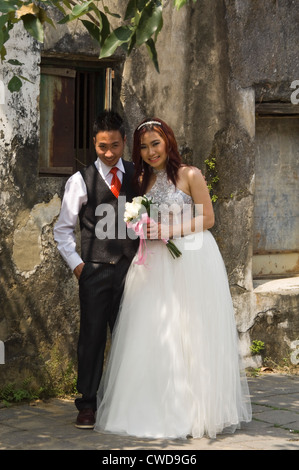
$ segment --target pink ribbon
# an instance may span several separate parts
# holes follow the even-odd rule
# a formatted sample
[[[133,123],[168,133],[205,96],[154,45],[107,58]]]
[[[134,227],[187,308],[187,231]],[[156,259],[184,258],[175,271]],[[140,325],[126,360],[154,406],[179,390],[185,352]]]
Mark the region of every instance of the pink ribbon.
[[[128,228],[129,228],[133,229],[137,236],[140,238],[140,242],[138,252],[138,257],[136,261],[135,260],[135,264],[141,265],[145,265],[147,257],[147,248],[145,239],[146,239],[144,232],[143,225],[150,223],[155,224],[157,224],[154,220],[149,217],[147,213],[143,213],[139,221],[134,223],[130,222],[127,223]],[[162,240],[166,245],[168,241],[167,239],[162,239]]]
[[[139,221],[134,223],[130,222],[127,223],[128,228],[129,228],[133,229],[137,236],[140,238],[140,242],[138,252],[138,257],[136,262],[135,260],[135,264],[142,265],[140,264],[145,264],[147,257],[147,251],[146,247],[145,236],[143,228],[143,225],[148,223],[148,222],[152,220],[150,219],[147,213],[143,213],[140,220]]]

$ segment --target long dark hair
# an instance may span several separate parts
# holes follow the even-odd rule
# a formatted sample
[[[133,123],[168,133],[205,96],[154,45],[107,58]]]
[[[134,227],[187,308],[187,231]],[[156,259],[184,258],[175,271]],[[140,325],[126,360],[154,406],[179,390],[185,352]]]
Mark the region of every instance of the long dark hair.
[[[134,182],[139,191],[140,196],[141,195],[145,194],[153,170],[151,166],[144,162],[141,156],[141,138],[144,133],[148,131],[154,131],[160,134],[166,145],[166,152],[168,156],[166,167],[166,170],[168,178],[175,186],[178,178],[178,170],[182,164],[182,160],[178,150],[178,146],[175,137],[174,133],[170,127],[165,122],[158,118],[150,118],[142,121],[136,129],[134,133],[132,159],[135,166],[135,171]]]

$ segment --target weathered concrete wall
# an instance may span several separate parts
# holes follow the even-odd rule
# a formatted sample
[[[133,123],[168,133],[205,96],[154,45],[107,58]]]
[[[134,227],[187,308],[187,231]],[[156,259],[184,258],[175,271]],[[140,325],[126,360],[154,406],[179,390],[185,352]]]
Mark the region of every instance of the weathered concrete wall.
[[[291,82],[299,76],[298,48],[299,40],[298,22],[299,18],[299,3],[291,0],[279,1],[235,0],[237,1],[225,1],[228,36],[228,54],[230,70],[231,121],[239,127],[239,137],[232,142],[231,149],[240,148],[238,142],[242,141],[243,147],[240,153],[240,160],[235,162],[237,166],[230,164],[222,153],[221,165],[227,166],[227,174],[223,181],[229,192],[229,182],[231,178],[231,172],[238,174],[240,179],[237,194],[244,194],[243,203],[253,205],[255,167],[254,162],[255,151],[254,130],[254,106],[250,95],[255,95],[255,102],[272,101],[290,102]],[[243,285],[243,290],[234,288],[236,281],[232,282],[235,303],[240,323],[239,329],[244,332],[243,345],[257,339],[265,342],[263,357],[270,357],[274,362],[278,363],[285,359],[294,363],[294,343],[298,338],[299,309],[298,311],[299,287],[298,278],[265,282],[251,288],[248,283]],[[238,211],[239,216],[234,221],[233,226],[243,224],[242,244],[248,242],[248,253],[252,252],[252,211],[242,215],[242,205]],[[251,277],[251,253],[245,266],[248,274],[247,278]],[[238,104],[236,97],[241,93],[245,98],[245,106]],[[239,203],[234,201],[236,193],[230,203],[235,211]],[[223,218],[220,226],[226,225],[230,220]],[[261,364],[261,356],[251,362]],[[238,252],[231,246],[233,256],[238,256]],[[234,236],[235,249],[239,244]],[[219,211],[222,217],[224,211],[222,207]],[[299,169],[294,168],[295,173]],[[229,148],[226,155],[230,152]]]
[[[20,92],[11,94],[6,87],[4,104],[0,106],[0,172],[1,178],[0,211],[0,339],[4,342],[6,362],[0,369],[0,386],[9,382],[20,382],[29,377],[43,380],[46,373],[45,365],[55,347],[67,361],[74,357],[78,315],[78,308],[76,296],[77,285],[60,259],[53,238],[53,224],[59,212],[65,179],[39,178],[38,173],[39,141],[39,77],[40,47],[19,27],[7,46],[8,58],[17,59],[24,64],[20,70],[9,66],[3,67],[1,79],[6,86],[13,73],[20,73],[33,83],[25,82]]]
[[[158,42],[160,74],[156,73],[145,49],[136,50],[124,63],[122,51],[117,52],[114,105],[125,117],[128,136],[127,153],[129,157],[133,129],[144,116],[156,115],[168,122],[175,131],[184,160],[204,169],[204,160],[211,155],[215,156],[220,180],[217,187],[216,224],[213,230],[226,264],[234,301],[243,354],[247,365],[260,365],[261,357],[251,361],[249,347],[252,340],[259,339],[266,343],[265,354],[278,361],[294,350],[294,343],[298,338],[298,287],[294,281],[282,293],[280,284],[255,287],[252,281],[252,227],[254,200],[255,152],[255,101],[264,98],[288,101],[290,82],[299,78],[298,43],[298,2],[266,0],[199,0],[177,12],[168,3],[164,16],[164,27]],[[19,95],[6,92],[5,103],[0,109],[1,240],[0,337],[6,347],[6,366],[0,366],[1,381],[19,380],[30,375],[39,378],[53,348],[59,349],[65,361],[75,360],[79,313],[76,281],[58,254],[53,238],[53,228],[59,209],[66,178],[41,178],[38,174],[39,130],[39,66],[41,50],[28,35],[19,30],[10,42],[9,58],[16,58],[25,64],[20,71],[34,83],[25,83]],[[65,24],[54,31],[48,28],[43,53],[97,56],[98,50],[80,29]],[[7,83],[11,72],[5,65],[0,79]],[[109,3],[111,10],[120,4],[116,0]]]

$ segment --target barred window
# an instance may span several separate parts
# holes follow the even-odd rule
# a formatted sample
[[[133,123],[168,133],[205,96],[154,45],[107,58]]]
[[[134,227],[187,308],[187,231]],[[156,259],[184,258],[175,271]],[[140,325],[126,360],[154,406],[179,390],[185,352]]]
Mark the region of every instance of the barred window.
[[[100,63],[86,62],[76,62],[58,63],[46,61],[41,68],[40,97],[40,156],[39,173],[43,175],[70,175],[89,164],[95,160],[95,154],[92,135],[92,127],[94,119],[102,110],[111,108],[113,71],[111,67],[104,66]]]

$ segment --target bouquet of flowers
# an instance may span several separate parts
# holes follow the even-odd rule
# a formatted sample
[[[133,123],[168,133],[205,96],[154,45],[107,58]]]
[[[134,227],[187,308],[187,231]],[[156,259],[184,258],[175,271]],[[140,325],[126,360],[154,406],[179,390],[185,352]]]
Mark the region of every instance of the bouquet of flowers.
[[[151,199],[144,195],[133,198],[131,203],[126,202],[125,207],[124,220],[129,228],[133,229],[135,233],[140,237],[140,241],[137,264],[145,264],[146,258],[146,250],[145,235],[143,226],[149,223],[154,224],[158,223],[155,220],[159,212],[159,208],[153,203]],[[174,259],[182,255],[180,251],[172,241],[168,239],[162,239]]]

